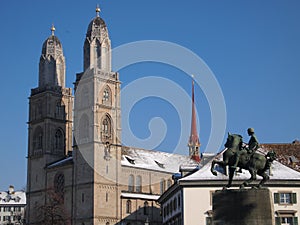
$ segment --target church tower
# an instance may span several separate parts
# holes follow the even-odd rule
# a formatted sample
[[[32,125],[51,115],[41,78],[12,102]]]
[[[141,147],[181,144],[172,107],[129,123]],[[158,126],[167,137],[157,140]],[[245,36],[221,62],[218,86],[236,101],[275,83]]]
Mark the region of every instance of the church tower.
[[[191,127],[191,131],[189,140],[188,144],[189,150],[189,154],[190,158],[196,161],[196,162],[200,162],[201,158],[199,153],[200,151],[200,143],[198,134],[197,129],[196,112],[195,108],[194,95],[194,79],[192,82],[192,110]]]
[[[73,153],[75,190],[74,191],[75,198],[74,203],[74,224],[107,224],[105,223],[115,224],[118,220],[120,207],[115,207],[119,200],[120,192],[118,182],[118,174],[120,171],[121,149],[121,120],[120,97],[120,87],[119,74],[111,71],[111,41],[110,41],[107,27],[104,21],[100,16],[100,8],[96,7],[96,17],[89,23],[83,48],[84,54],[83,72],[76,75],[75,88],[74,123],[75,145]]]
[[[58,38],[54,35],[55,29],[52,25],[50,35],[43,44],[39,65],[39,78],[38,87],[31,90],[31,94],[29,98],[28,144],[28,158],[27,193],[27,215],[33,216],[35,213],[31,212],[36,210],[40,203],[45,203],[45,190],[47,186],[47,173],[45,167],[51,163],[64,158],[68,155],[68,151],[72,150],[72,111],[73,103],[72,90],[65,87],[65,59],[63,53],[62,45]],[[39,221],[39,218],[27,218],[30,222]]]

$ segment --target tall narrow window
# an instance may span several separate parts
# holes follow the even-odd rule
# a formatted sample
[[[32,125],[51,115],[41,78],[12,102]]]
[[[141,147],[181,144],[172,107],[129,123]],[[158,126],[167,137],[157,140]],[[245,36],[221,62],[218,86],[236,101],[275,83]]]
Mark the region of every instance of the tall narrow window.
[[[132,209],[131,208],[131,201],[129,200],[127,200],[126,205],[126,213],[131,213]]]
[[[63,203],[64,199],[65,181],[64,174],[60,173],[58,173],[55,175],[54,182],[54,190],[56,195],[55,198],[58,202]]]
[[[165,190],[165,181],[163,178],[160,183],[160,194],[163,194]]]
[[[62,131],[60,130],[62,129],[58,129],[55,133],[55,150],[63,150],[64,148],[64,136]]]
[[[140,175],[139,174],[136,178],[136,192],[142,192],[142,179]]]
[[[79,139],[80,143],[87,142],[89,135],[89,122],[88,118],[86,114],[85,114],[80,118],[79,127]]]
[[[42,152],[43,142],[43,131],[41,127],[39,125],[35,130],[33,136],[33,154],[38,154]]]
[[[96,59],[95,58],[97,65],[97,66],[100,70],[101,68],[101,45],[99,41],[97,39],[96,44],[95,51],[96,55],[95,53]]]
[[[149,215],[149,205],[147,201],[145,201],[144,204],[144,215]]]
[[[129,192],[133,192],[134,190],[134,176],[132,175],[130,175],[128,179],[128,190]]]
[[[61,115],[61,106],[60,102],[57,102],[56,105],[56,113],[55,111],[56,115],[57,116]]]

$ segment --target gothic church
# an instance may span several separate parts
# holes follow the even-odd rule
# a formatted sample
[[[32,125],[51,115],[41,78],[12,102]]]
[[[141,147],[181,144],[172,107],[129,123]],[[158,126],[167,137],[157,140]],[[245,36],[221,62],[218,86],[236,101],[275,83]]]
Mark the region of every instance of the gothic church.
[[[197,132],[194,102],[193,106],[191,137],[188,144],[190,155],[186,156],[125,146],[121,143],[121,122],[120,85],[119,74],[111,70],[111,43],[106,24],[100,16],[100,10],[97,6],[96,17],[89,23],[84,44],[84,65],[83,72],[76,74],[76,79],[74,83],[74,96],[72,89],[65,86],[65,72],[66,68],[62,45],[60,41],[55,35],[55,27],[51,28],[52,33],[43,43],[39,66],[38,87],[31,89],[29,100],[27,200],[26,220],[27,224],[68,224],[77,225],[148,224],[157,225],[162,223],[160,207],[156,201],[165,190],[173,184],[172,175],[179,171],[180,165],[198,165],[200,160],[199,153],[200,144]]]

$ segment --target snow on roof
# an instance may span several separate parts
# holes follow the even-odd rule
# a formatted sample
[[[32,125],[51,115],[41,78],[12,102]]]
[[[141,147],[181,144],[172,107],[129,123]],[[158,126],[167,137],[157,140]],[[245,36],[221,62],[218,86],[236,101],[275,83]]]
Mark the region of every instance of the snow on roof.
[[[56,162],[53,163],[47,166],[48,169],[51,168],[58,166],[61,166],[66,164],[70,162],[72,162],[73,158],[74,157],[69,157],[65,158]]]
[[[128,198],[140,199],[151,200],[156,200],[161,196],[159,195],[143,194],[135,193],[121,193],[121,197]]]
[[[23,191],[14,191],[11,193],[10,193],[6,191],[4,192],[0,192],[0,205],[26,205],[26,193]]]
[[[123,147],[122,154],[121,165],[124,166],[147,169],[172,173],[176,173],[179,172],[179,166],[184,164],[185,165],[193,165],[197,163],[188,156],[168,153],[159,151],[149,150],[131,147]]]
[[[225,175],[217,171],[217,176],[213,175],[210,170],[211,166],[211,162],[214,160],[222,160],[222,156],[223,152],[227,149],[224,149],[223,151],[218,154],[211,160],[201,168],[201,169],[190,175],[182,178],[178,181],[195,181],[200,180],[198,181],[205,180],[228,180],[228,176]],[[288,167],[282,164],[275,160],[272,164],[271,169],[272,174],[270,177],[271,180],[300,180],[300,172],[299,172]],[[242,169],[242,173],[236,173],[234,177],[234,180],[245,180],[250,178],[250,173],[246,170]],[[261,148],[257,150],[259,152],[266,153],[266,149]],[[256,176],[259,178],[260,180],[260,176]]]

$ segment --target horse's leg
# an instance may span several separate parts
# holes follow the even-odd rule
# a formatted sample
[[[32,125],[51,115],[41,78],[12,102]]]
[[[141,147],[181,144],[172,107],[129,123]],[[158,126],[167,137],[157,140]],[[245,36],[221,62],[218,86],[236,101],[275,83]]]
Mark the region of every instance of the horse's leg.
[[[217,176],[217,173],[214,168],[217,163],[219,165],[226,169],[226,164],[227,166],[226,162],[222,161],[213,160],[211,166],[211,173],[216,176]]]
[[[233,168],[229,167],[229,178],[228,183],[224,188],[224,189],[229,188],[232,186],[232,182],[235,170],[235,168]]]
[[[211,164],[211,173],[216,176],[217,176],[217,173],[214,169],[215,163],[216,165],[216,160],[213,160]]]
[[[255,180],[256,180],[256,173],[257,173],[255,169],[253,168],[249,168],[250,175],[251,175],[250,179],[244,182],[240,187],[241,188],[243,188],[247,186],[252,182]]]
[[[257,187],[260,188],[264,185],[265,182],[269,180],[269,175],[265,173],[267,172],[263,170],[259,170],[257,173],[258,175],[263,177],[263,178],[260,182]]]

